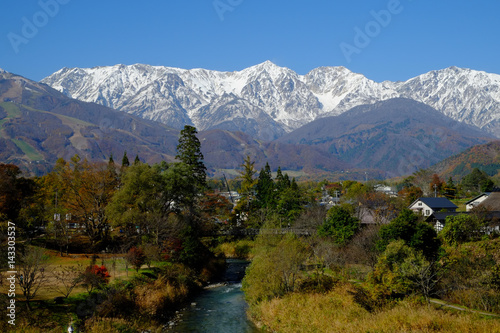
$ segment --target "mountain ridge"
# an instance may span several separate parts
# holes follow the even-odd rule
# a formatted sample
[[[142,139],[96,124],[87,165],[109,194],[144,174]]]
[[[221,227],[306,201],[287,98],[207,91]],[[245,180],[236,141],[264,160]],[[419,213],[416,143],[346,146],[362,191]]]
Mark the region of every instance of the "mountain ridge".
[[[410,98],[425,103],[453,119],[476,126],[500,137],[500,75],[455,67],[429,72],[407,80],[395,82],[385,81],[378,83],[342,67],[318,67],[301,76],[289,68],[276,66],[268,61],[239,71],[227,72],[214,71],[200,68],[187,69],[139,64],[95,67],[90,69],[74,68],[64,68],[45,78],[41,81],[74,98],[86,101],[95,102],[179,128],[186,124],[194,124],[199,130],[222,129],[243,131],[262,140],[273,140],[320,117],[342,114],[353,107],[398,97]],[[259,130],[246,122],[260,123]],[[239,106],[236,115],[235,104]]]
[[[0,74],[0,163],[12,163],[36,175],[43,174],[51,170],[58,158],[69,159],[76,154],[91,161],[107,161],[110,156],[121,157],[125,150],[130,157],[139,156],[142,161],[149,163],[156,163],[164,160],[168,162],[174,162],[179,135],[179,131],[160,123],[144,119],[97,104],[72,99],[45,84],[38,83],[14,74],[6,72]],[[285,170],[292,169],[300,173],[321,171],[326,172],[334,172],[353,167],[315,148],[260,141],[242,132],[233,132],[218,129],[198,132],[208,172],[211,176],[220,175],[226,170],[239,169],[246,155],[259,160],[255,165],[263,167],[266,161]],[[373,174],[381,174],[378,170]]]

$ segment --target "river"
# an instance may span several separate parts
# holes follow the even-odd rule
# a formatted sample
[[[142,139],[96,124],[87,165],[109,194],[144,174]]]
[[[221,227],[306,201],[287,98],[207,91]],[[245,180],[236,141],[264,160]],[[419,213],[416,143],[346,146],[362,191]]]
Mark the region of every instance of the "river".
[[[248,264],[247,261],[235,259],[228,259],[224,283],[207,288],[193,300],[190,306],[179,312],[175,324],[169,331],[181,333],[185,332],[214,333],[247,333],[262,332],[253,325],[247,318],[246,313],[247,307],[241,287],[241,281],[245,273],[245,269]]]

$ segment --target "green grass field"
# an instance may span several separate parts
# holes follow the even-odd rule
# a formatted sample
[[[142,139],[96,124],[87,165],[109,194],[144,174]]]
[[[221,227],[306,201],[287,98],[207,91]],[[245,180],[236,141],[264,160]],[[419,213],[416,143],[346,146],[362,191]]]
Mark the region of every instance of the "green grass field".
[[[31,160],[34,161],[43,160],[44,158],[36,149],[26,142],[22,140],[18,139],[11,139],[11,140],[17,147],[21,149],[26,156]]]
[[[12,103],[8,102],[2,102],[0,105],[6,112],[7,113],[7,117],[3,119],[0,119],[0,129],[9,119],[13,118],[21,117],[21,113],[19,107]]]

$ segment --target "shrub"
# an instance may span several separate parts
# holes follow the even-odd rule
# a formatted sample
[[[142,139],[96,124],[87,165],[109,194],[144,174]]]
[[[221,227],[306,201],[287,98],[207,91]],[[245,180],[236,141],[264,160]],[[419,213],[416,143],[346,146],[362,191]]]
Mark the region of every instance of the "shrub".
[[[416,293],[420,294],[428,299],[433,292],[438,281],[437,276],[436,264],[432,262],[427,261],[423,254],[408,246],[401,239],[390,243],[383,254],[379,258],[374,270],[368,277],[368,282],[372,287],[378,296],[394,296],[398,294],[405,295]]]
[[[316,273],[311,276],[301,281],[297,290],[303,293],[325,293],[329,291],[334,288],[338,281],[339,280],[324,274],[316,274]]]
[[[82,285],[86,288],[89,293],[90,294],[94,289],[98,289],[105,285],[109,282],[110,275],[107,269],[104,265],[101,266],[95,265],[91,266],[88,266],[85,270],[80,276],[79,280],[80,280]]]
[[[238,240],[240,241],[222,243],[215,249],[216,253],[221,253],[227,258],[249,258],[253,247],[254,246],[254,242],[250,240]]]
[[[136,333],[142,331],[135,327],[128,321],[124,319],[110,319],[92,318],[85,323],[86,331],[90,332],[111,333]]]
[[[146,256],[143,250],[134,246],[128,252],[125,257],[125,258],[129,264],[133,266],[136,270],[137,273],[138,271],[142,265],[146,262]]]
[[[106,297],[105,300],[96,307],[96,312],[98,316],[103,317],[128,317],[132,315],[135,309],[135,303],[132,298],[129,291],[127,289],[127,284],[115,284],[103,291]]]
[[[289,234],[280,239],[273,237],[259,236],[259,244],[256,249],[256,254],[252,262],[248,268],[243,283],[243,287],[247,300],[252,304],[291,292],[295,290],[296,284],[301,267],[308,254],[308,250],[304,244],[293,234]]]
[[[448,216],[446,219],[445,225],[439,234],[444,243],[448,245],[455,245],[471,241],[475,241],[480,240],[482,236],[481,229],[482,225],[477,217],[470,215],[460,214],[456,216]]]
[[[269,332],[378,332],[382,333],[417,332],[463,332],[486,333],[500,331],[500,321],[488,319],[477,315],[465,312],[454,312],[436,309],[410,299],[404,299],[388,307],[371,312],[367,311],[354,300],[352,286],[346,285],[340,285],[327,294],[303,294],[293,293],[281,298],[277,298],[263,302],[250,310],[252,314]]]
[[[186,299],[189,294],[189,287],[185,284],[176,284],[169,281],[167,277],[161,275],[156,281],[146,284],[138,286],[133,290],[136,296],[136,303],[141,314],[153,317],[160,317],[168,314],[168,311],[173,304],[180,302]]]

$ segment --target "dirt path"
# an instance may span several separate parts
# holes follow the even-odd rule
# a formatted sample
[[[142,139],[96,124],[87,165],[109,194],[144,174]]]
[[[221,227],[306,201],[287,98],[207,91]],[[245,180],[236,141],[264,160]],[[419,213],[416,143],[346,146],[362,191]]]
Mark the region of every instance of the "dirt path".
[[[432,299],[431,298],[430,303],[436,304],[441,306],[450,308],[455,309],[461,311],[466,311],[482,315],[497,317],[500,317],[500,315],[492,313],[485,312],[474,310],[468,309],[458,306],[446,303],[446,302],[436,299]]]

